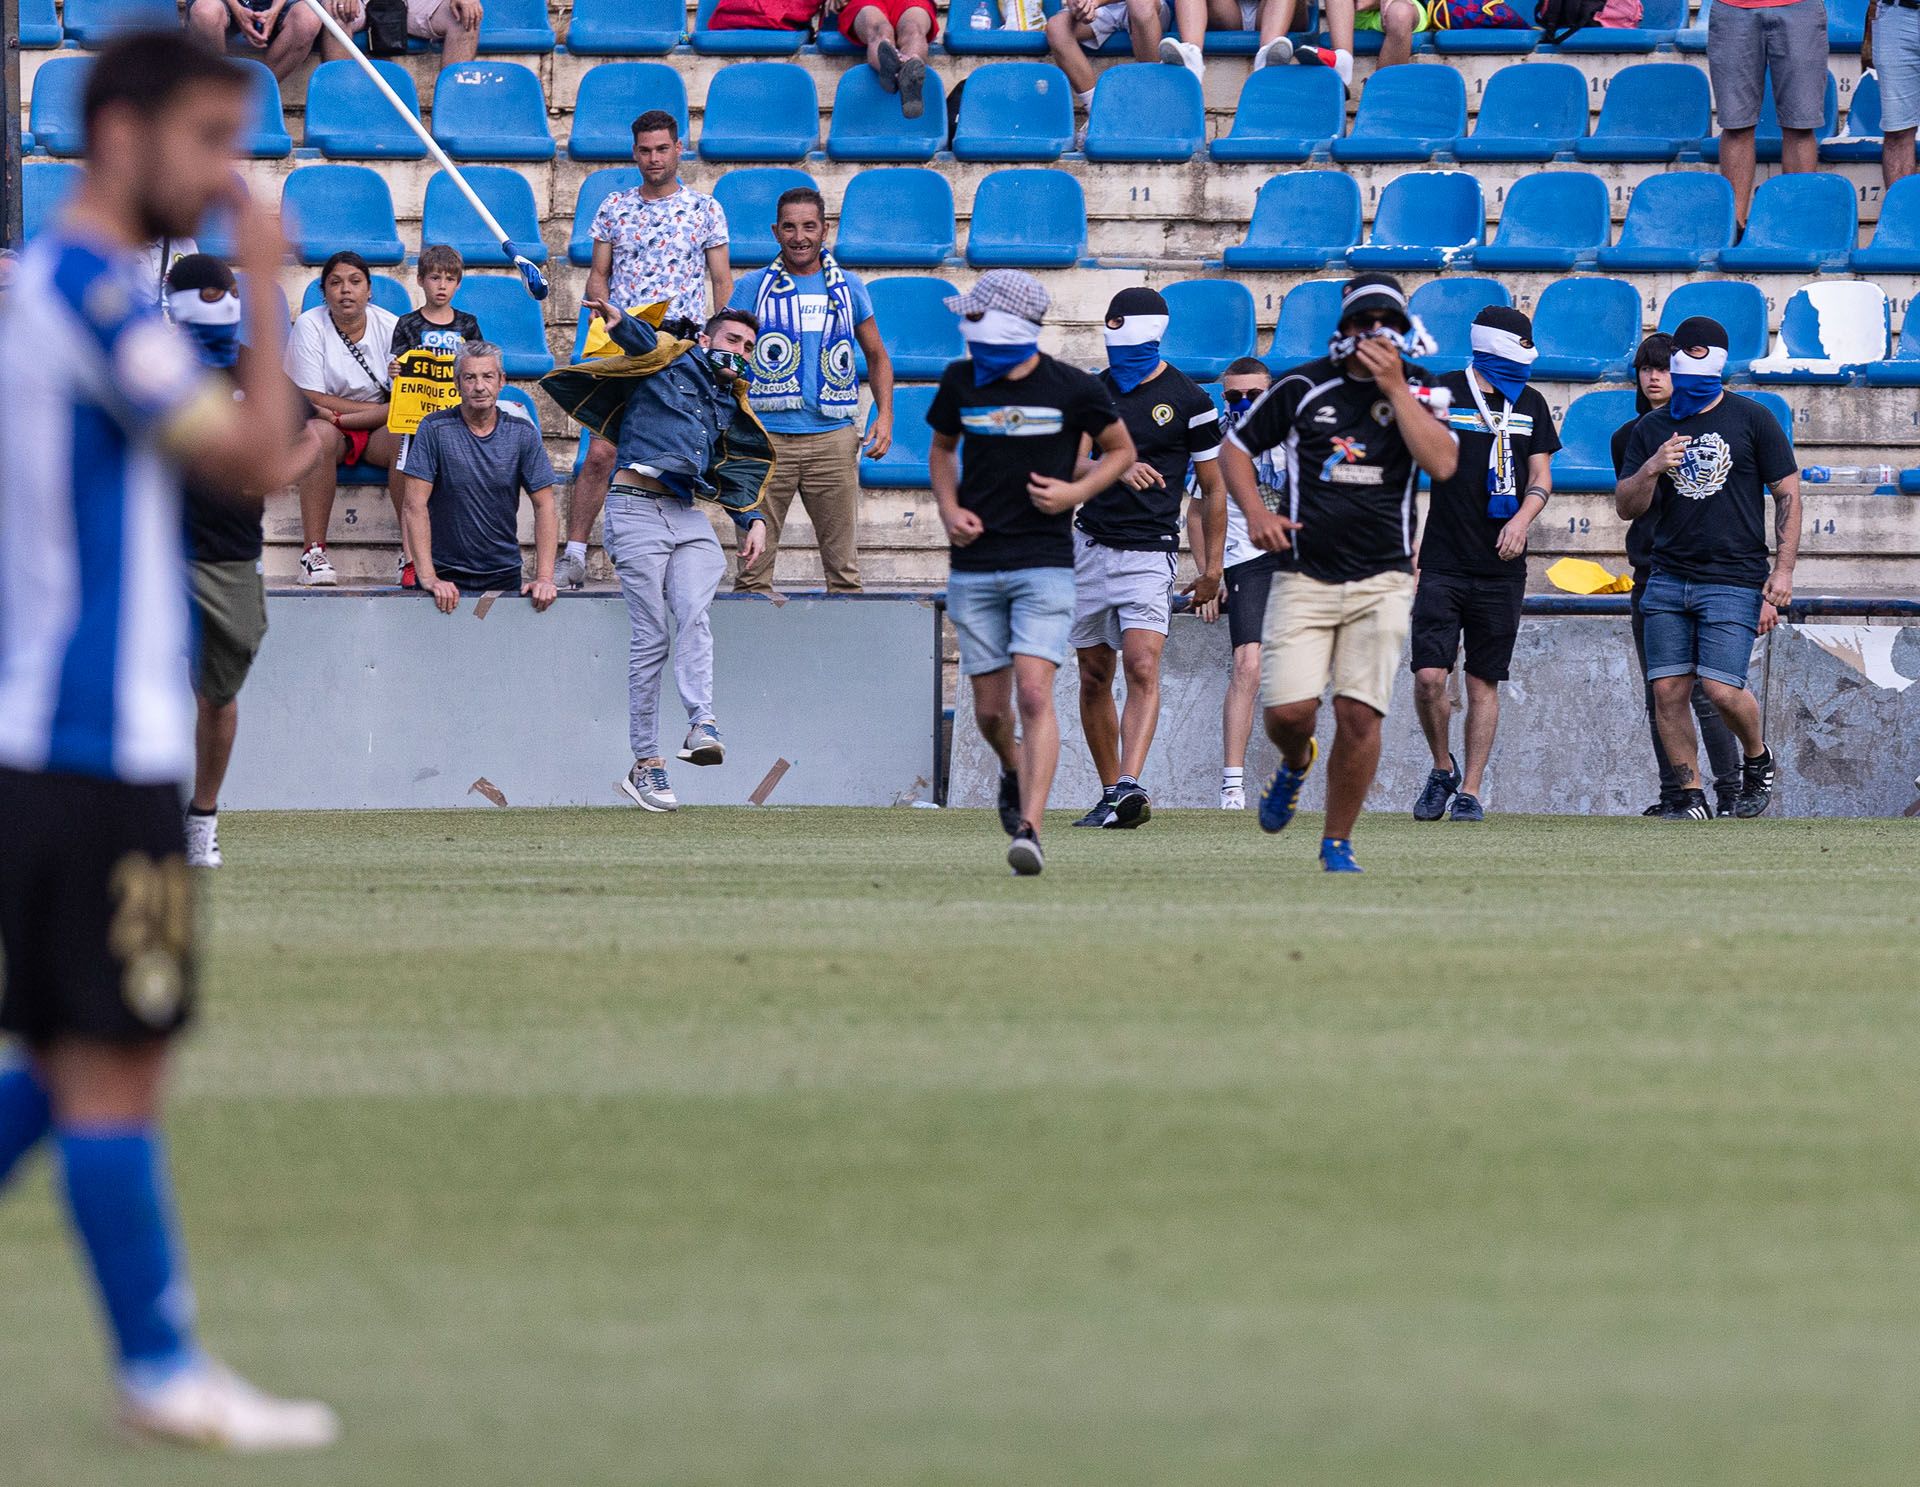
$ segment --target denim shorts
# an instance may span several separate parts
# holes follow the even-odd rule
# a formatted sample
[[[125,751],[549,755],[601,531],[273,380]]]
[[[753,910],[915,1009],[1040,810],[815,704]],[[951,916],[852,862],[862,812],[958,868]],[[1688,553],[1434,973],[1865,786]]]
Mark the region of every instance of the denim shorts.
[[[1075,603],[1074,571],[1063,566],[993,571],[952,571],[947,588],[947,607],[957,633],[962,674],[970,677],[998,671],[1010,666],[1015,654],[1036,656],[1057,666],[1068,658]]]
[[[1920,11],[1903,7],[1883,6],[1874,14],[1873,53],[1881,91],[1881,121],[1883,132],[1899,132],[1920,127]]]
[[[1818,129],[1823,126],[1828,49],[1825,0],[1795,0],[1751,9],[1714,0],[1709,13],[1707,58],[1716,115],[1721,130],[1755,128],[1762,110],[1764,86],[1770,74],[1781,126],[1793,129]],[[1874,49],[1879,52],[1877,23]]]
[[[1734,687],[1745,687],[1762,605],[1760,588],[1690,582],[1656,572],[1648,581],[1642,600],[1647,679],[1651,681],[1672,676],[1693,675]]]

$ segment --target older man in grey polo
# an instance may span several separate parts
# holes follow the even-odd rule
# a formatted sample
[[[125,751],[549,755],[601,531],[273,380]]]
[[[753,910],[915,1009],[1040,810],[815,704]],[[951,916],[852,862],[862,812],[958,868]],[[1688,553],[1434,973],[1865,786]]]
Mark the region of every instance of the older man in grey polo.
[[[1761,112],[1765,82],[1770,74],[1783,138],[1782,170],[1789,173],[1814,171],[1818,162],[1818,131],[1823,123],[1828,56],[1827,13],[1824,0],[1712,0],[1708,21],[1708,64],[1720,137],[1720,167],[1734,194],[1736,223],[1745,231],[1755,172],[1755,131]]]

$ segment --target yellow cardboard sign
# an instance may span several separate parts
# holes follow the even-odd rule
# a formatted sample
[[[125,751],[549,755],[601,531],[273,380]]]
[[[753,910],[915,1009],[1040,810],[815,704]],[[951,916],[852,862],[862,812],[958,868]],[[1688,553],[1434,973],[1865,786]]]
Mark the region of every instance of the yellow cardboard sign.
[[[459,397],[454,377],[455,357],[449,353],[415,349],[400,356],[400,371],[393,381],[387,428],[391,433],[413,435],[427,414],[458,405]]]

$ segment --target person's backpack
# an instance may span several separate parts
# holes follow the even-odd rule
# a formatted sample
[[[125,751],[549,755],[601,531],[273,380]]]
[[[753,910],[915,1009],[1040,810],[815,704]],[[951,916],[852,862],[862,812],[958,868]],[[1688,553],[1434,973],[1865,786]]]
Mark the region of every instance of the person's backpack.
[[[1526,29],[1530,23],[1506,0],[1435,0],[1428,12],[1429,30]]]
[[[405,56],[408,51],[408,16],[405,0],[366,0],[365,9],[369,54],[377,58]]]
[[[1534,15],[1535,23],[1543,30],[1542,45],[1556,46],[1576,31],[1597,24],[1601,11],[1605,8],[1606,0],[1538,0]]]

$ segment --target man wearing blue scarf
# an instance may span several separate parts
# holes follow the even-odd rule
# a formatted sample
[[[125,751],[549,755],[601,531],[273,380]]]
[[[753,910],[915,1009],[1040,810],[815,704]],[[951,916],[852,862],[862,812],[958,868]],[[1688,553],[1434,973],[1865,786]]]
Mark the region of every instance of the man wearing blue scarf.
[[[753,313],[761,327],[751,370],[750,405],[773,440],[776,464],[765,503],[766,548],[737,574],[736,591],[771,594],[773,570],[786,515],[797,494],[813,525],[828,592],[858,592],[857,523],[860,453],[877,460],[890,448],[893,413],[893,371],[866,288],[859,277],[841,268],[825,244],[825,199],[812,187],[797,187],[779,196],[773,229],[781,254],[771,265],[744,275],[735,285],[728,307]],[[863,443],[859,428],[860,404],[856,344],[866,361],[875,412]]]
[[[1527,579],[1526,547],[1530,529],[1551,495],[1551,455],[1561,446],[1547,402],[1527,381],[1536,355],[1529,317],[1510,306],[1488,306],[1471,324],[1471,369],[1442,376],[1438,385],[1450,394],[1449,425],[1459,441],[1459,463],[1450,478],[1434,480],[1419,552],[1419,578],[1411,618],[1411,663],[1416,707],[1434,764],[1412,810],[1416,821],[1434,821],[1449,813],[1451,821],[1483,821],[1482,782],[1497,730],[1500,683],[1508,679]],[[1465,682],[1464,771],[1452,749],[1449,677],[1464,643]]]

